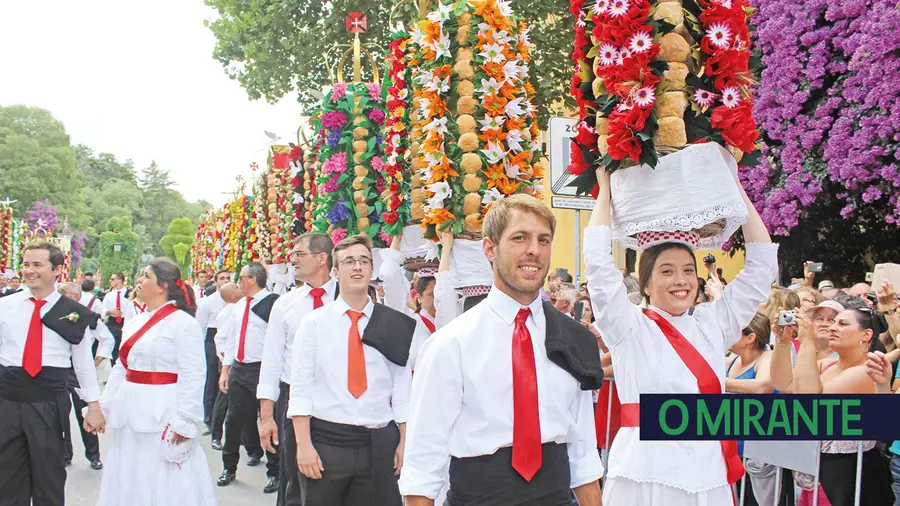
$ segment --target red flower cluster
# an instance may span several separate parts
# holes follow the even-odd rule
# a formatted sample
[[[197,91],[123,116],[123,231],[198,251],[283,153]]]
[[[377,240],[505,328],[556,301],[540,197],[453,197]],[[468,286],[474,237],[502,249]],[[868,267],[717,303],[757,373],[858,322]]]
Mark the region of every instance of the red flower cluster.
[[[388,58],[390,63],[389,76],[391,85],[388,89],[387,108],[388,113],[384,129],[385,134],[384,143],[386,161],[384,173],[387,179],[382,185],[388,184],[382,197],[385,204],[384,223],[394,225],[400,220],[398,211],[403,204],[403,186],[409,182],[403,179],[408,178],[409,170],[405,166],[409,140],[407,127],[412,93],[406,81],[407,77],[409,56],[407,48],[411,38],[404,34],[397,36],[390,44]]]
[[[711,126],[719,130],[724,140],[730,145],[749,153],[755,150],[755,143],[759,136],[752,114],[752,97],[748,87],[753,84],[749,66],[750,52],[750,35],[747,19],[747,0],[698,0],[699,5],[704,9],[699,18],[705,31],[700,43],[700,49],[706,57],[704,72],[707,77],[712,80],[714,89],[722,96],[722,91],[727,88],[740,91],[736,101],[732,96],[721,105],[713,109],[711,115]]]

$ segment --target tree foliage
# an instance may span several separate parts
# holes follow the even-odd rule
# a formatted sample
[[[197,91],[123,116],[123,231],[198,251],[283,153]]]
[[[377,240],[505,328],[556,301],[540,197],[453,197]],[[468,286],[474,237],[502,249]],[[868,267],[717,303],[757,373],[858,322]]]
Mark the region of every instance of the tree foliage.
[[[397,0],[333,0],[328,2],[292,0],[206,0],[206,4],[217,10],[219,18],[206,23],[217,39],[214,57],[221,62],[228,76],[238,81],[252,99],[264,98],[273,103],[293,92],[298,92],[300,103],[310,108],[317,100],[311,92],[332,83],[322,56],[336,44],[347,44],[351,36],[345,28],[345,18],[349,12],[362,11],[368,16],[368,30],[363,39],[386,48],[390,41],[390,20],[408,22],[418,18],[414,2],[407,2],[391,16],[391,10]],[[516,14],[532,28],[531,38],[537,45],[531,75],[538,93],[537,103],[548,105],[561,102],[573,103],[565,88],[572,72],[571,53],[573,20],[566,0],[519,0],[512,5]],[[544,106],[541,121],[545,125],[549,109]],[[383,54],[378,53],[379,65],[383,64]],[[426,2],[434,9],[436,1]]]
[[[106,230],[100,236],[100,264],[105,272],[104,281],[108,280],[109,274],[120,272],[132,274],[140,256],[140,250],[138,249],[139,237],[132,229],[131,219],[127,217],[113,217],[108,220]],[[115,251],[118,245],[119,251]]]
[[[167,228],[168,234],[161,239],[159,244],[167,257],[177,263],[183,274],[186,275],[190,262],[189,249],[194,240],[194,228],[190,219],[186,218],[173,219]]]

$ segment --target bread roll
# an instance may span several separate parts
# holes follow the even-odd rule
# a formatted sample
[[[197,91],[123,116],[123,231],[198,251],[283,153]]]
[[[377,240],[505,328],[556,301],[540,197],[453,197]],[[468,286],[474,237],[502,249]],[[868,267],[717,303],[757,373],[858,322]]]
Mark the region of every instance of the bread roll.
[[[481,158],[478,154],[474,153],[466,153],[462,155],[461,166],[465,173],[468,174],[477,175],[482,168],[483,164]]]
[[[687,145],[687,140],[684,119],[675,117],[659,118],[659,127],[653,139],[655,144],[674,147],[681,147]]]
[[[684,16],[682,6],[680,3],[674,2],[667,2],[658,4],[656,11],[653,15],[653,20],[663,20],[675,26],[683,25],[684,21]]]
[[[604,135],[608,134],[609,126],[609,122],[608,118],[599,116],[602,113],[598,113],[596,120],[596,127],[595,127],[597,135]]]
[[[416,188],[411,190],[411,200],[414,202],[422,202],[424,201],[424,197],[423,190],[422,188]]]
[[[465,80],[472,80],[474,77],[474,68],[469,60],[464,60],[456,63],[454,70],[460,79]]]
[[[476,132],[477,127],[477,123],[475,119],[470,115],[466,114],[458,117],[457,120],[457,124],[460,134],[468,133],[472,132]]]
[[[362,190],[366,188],[366,184],[361,177],[356,177],[353,182],[352,186],[354,190]]]
[[[480,213],[482,204],[482,199],[478,193],[470,193],[465,196],[464,202],[464,212],[466,215]]]
[[[471,96],[460,96],[457,103],[457,114],[474,114],[478,105],[478,101]]]
[[[424,213],[423,204],[419,202],[413,202],[410,206],[410,218],[413,220],[420,220],[424,219]]]
[[[362,178],[365,178],[368,174],[368,169],[364,166],[360,165],[356,165],[354,168],[354,172],[355,176]]]
[[[365,229],[369,227],[370,226],[370,222],[367,216],[366,217],[362,217],[358,220],[357,225],[360,233],[365,233]]]
[[[368,149],[368,145],[366,141],[360,140],[358,140],[353,142],[353,147],[355,152],[358,153],[364,153]]]
[[[598,146],[599,152],[601,156],[605,156],[608,152],[608,135],[598,135]]]
[[[735,160],[739,163],[743,157],[744,154],[742,150],[733,146],[728,145],[730,146],[727,147],[729,152],[734,156]]]
[[[682,118],[688,105],[688,101],[686,93],[682,91],[669,91],[658,97],[655,106],[655,111],[658,118],[662,118],[673,117]]]
[[[669,63],[669,69],[664,74],[664,79],[666,82],[668,91],[673,91],[684,90],[686,86],[686,78],[689,73],[689,69],[684,63],[676,62]],[[672,4],[663,4],[666,5],[674,5]]]
[[[474,93],[474,84],[469,80],[460,80],[457,85],[457,91],[460,97],[472,97]]]
[[[357,204],[365,204],[367,200],[366,198],[365,191],[363,190],[356,190],[358,191],[354,191],[354,203]]]
[[[366,128],[362,127],[358,127],[353,130],[353,136],[355,140],[359,140],[363,139],[367,136],[369,132]]]
[[[463,184],[463,188],[468,192],[478,192],[481,188],[482,183],[482,179],[475,175],[470,174],[466,174],[464,178]]]
[[[467,133],[461,135],[458,141],[458,145],[462,151],[467,153],[476,151],[479,147],[478,136],[474,133]]]
[[[685,62],[690,55],[690,46],[683,36],[676,33],[668,33],[659,41],[660,49],[659,58],[669,62]]]
[[[481,233],[482,227],[481,214],[479,213],[477,214],[471,214],[466,216],[465,221],[465,231],[471,233]]]

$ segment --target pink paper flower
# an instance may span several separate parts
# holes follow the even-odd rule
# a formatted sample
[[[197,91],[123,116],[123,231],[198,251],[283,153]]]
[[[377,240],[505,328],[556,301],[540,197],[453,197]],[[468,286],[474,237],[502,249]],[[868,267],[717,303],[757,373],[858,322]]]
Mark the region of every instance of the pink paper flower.
[[[370,98],[374,101],[380,102],[381,98],[381,90],[380,86],[376,83],[368,83],[367,85]]]
[[[385,245],[386,244],[391,244],[393,238],[382,229],[379,233],[379,237]]]
[[[369,119],[375,123],[379,126],[383,124],[386,116],[384,111],[380,109],[372,109],[369,113]]]
[[[323,164],[322,171],[325,174],[342,174],[346,171],[348,160],[346,152],[340,152],[335,154]]]
[[[346,83],[339,83],[334,85],[332,96],[332,102],[335,103],[346,95],[347,87]]]
[[[335,228],[331,234],[333,243],[336,244],[338,243],[347,237],[347,230],[344,228]]]
[[[372,169],[378,172],[382,172],[385,168],[385,164],[381,157],[376,156],[371,159],[371,163]]]

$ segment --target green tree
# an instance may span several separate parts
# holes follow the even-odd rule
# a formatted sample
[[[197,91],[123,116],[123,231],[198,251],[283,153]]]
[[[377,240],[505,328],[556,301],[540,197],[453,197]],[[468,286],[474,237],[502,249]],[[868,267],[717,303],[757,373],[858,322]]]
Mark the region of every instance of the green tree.
[[[168,227],[168,234],[161,239],[159,244],[165,253],[166,257],[176,262],[184,275],[188,272],[190,261],[189,249],[194,240],[194,228],[189,218],[179,218],[172,221]]]
[[[106,230],[100,236],[100,263],[104,273],[104,281],[108,280],[109,274],[117,272],[132,273],[142,251],[138,249],[139,235],[132,230],[131,218],[127,217],[113,217],[108,220]]]
[[[48,199],[54,204],[61,219],[68,218],[71,227],[76,230],[85,230],[89,220],[87,207],[81,191],[84,184],[82,177],[75,167],[75,158],[68,135],[63,125],[44,109],[19,105],[0,107],[0,196],[7,196],[18,201],[14,205],[17,214],[21,214],[39,200]]]
[[[361,11],[367,14],[369,22],[365,40],[387,47],[390,41],[389,13],[396,0],[335,0],[329,1],[275,0],[206,0],[206,4],[218,10],[219,18],[206,23],[217,39],[214,57],[221,62],[227,75],[241,84],[252,99],[264,98],[273,103],[291,92],[298,91],[300,103],[310,108],[317,100],[310,92],[331,83],[322,55],[337,43],[348,43],[349,37],[344,21],[348,12]],[[574,20],[568,9],[568,0],[519,0],[513,4],[513,10],[533,28],[531,37],[537,46],[531,75],[538,93],[539,104],[573,103],[566,89],[573,71],[571,56],[573,40],[572,31]],[[415,2],[409,2],[396,12],[394,19],[409,21],[416,19]],[[549,109],[541,108],[541,124],[545,125]],[[434,6],[437,2],[430,0],[429,5]]]
[[[127,160],[123,163],[119,162],[114,154],[106,153],[99,153],[95,155],[92,149],[82,144],[73,146],[77,170],[82,173],[86,182],[101,185],[106,184],[112,180],[122,180],[130,182],[137,187],[137,180],[132,160]]]

